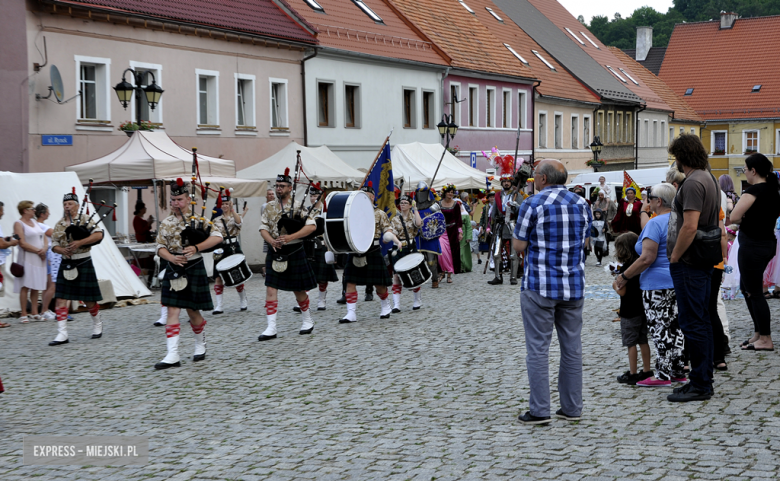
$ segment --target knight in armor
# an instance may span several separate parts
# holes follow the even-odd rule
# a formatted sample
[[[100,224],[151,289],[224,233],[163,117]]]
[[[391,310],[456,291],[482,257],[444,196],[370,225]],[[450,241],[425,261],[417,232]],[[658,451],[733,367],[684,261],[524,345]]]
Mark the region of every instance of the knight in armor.
[[[235,209],[230,196],[230,190],[225,190],[220,199],[220,204],[221,213],[212,220],[215,228],[219,230],[223,237],[222,247],[223,253],[220,259],[225,259],[232,255],[242,253],[238,238],[242,225],[242,217],[246,215],[246,209],[241,216]],[[213,312],[214,315],[223,314],[223,309],[222,304],[223,300],[224,284],[220,276],[216,274],[214,286],[214,290],[216,301],[216,305]],[[247,296],[244,283],[235,287],[240,299],[240,311],[244,311],[248,310]]]
[[[303,335],[312,333],[314,325],[312,320],[307,291],[315,288],[317,284],[314,272],[306,257],[302,240],[316,231],[315,211],[304,208],[303,201],[292,202],[293,182],[287,167],[284,174],[277,175],[275,187],[276,199],[268,203],[261,216],[260,233],[270,248],[266,260],[266,301],[267,327],[258,338],[259,342],[277,338],[278,290],[293,291],[301,311],[303,319],[299,334]]]
[[[319,296],[317,310],[326,310],[326,299],[328,283],[339,281],[335,266],[327,263],[325,255],[327,251],[323,235],[318,235],[312,239],[303,241],[310,245],[310,259],[318,286]],[[321,187],[317,184],[312,184],[309,189],[309,193],[311,205],[315,206],[312,210],[312,214],[321,220],[316,221],[323,222],[322,216],[322,209],[317,205],[323,193]]]
[[[397,214],[391,218],[391,224],[393,233],[401,244],[399,250],[392,252],[397,256],[411,251],[422,224],[422,220],[418,211],[412,205],[412,198],[407,194],[399,196],[398,210]],[[401,313],[401,300],[402,286],[401,281],[398,275],[394,273],[392,286],[393,298],[393,306],[392,313]],[[414,299],[413,310],[419,310],[422,306],[421,286],[413,289]]]
[[[79,200],[74,187],[72,192],[64,195],[63,201],[64,215],[54,227],[52,235],[52,252],[62,255],[62,260],[56,281],[56,317],[58,333],[55,339],[48,344],[52,346],[69,343],[67,328],[68,307],[71,301],[85,301],[93,322],[92,339],[102,338],[103,327],[98,303],[102,298],[96,274],[91,257],[91,246],[100,242],[104,234],[102,230],[95,230],[80,240],[73,238],[72,229],[76,224],[88,228],[90,217],[86,214],[80,214]]]
[[[380,240],[385,233],[392,230],[387,214],[382,209],[374,208],[375,225],[375,233],[372,245],[365,254],[349,254],[343,276],[347,284],[346,294],[347,306],[347,314],[338,322],[343,323],[356,322],[357,285],[374,285],[381,302],[380,319],[389,319],[392,308],[388,296],[388,287],[393,283],[381,252]],[[367,194],[373,204],[375,198],[373,188],[370,181],[360,189]]]
[[[437,202],[435,194],[424,181],[420,181],[415,192],[415,205],[417,210],[423,221],[423,225],[417,239],[418,250],[425,255],[426,262],[432,274],[432,288],[438,288],[439,281],[438,256],[442,254],[439,238],[441,234],[434,236],[425,236],[424,232],[428,226],[426,222],[435,214],[440,214],[440,207]]]
[[[496,194],[495,201],[491,209],[490,215],[492,222],[491,228],[493,235],[492,250],[490,254],[493,259],[495,277],[487,284],[498,285],[503,283],[502,260],[502,253],[505,253],[510,260],[510,284],[517,285],[517,276],[519,265],[519,259],[517,253],[511,247],[512,235],[517,218],[519,205],[515,200],[517,196],[517,189],[513,189],[513,176],[505,173],[501,178],[502,191]]]
[[[178,179],[170,185],[170,194],[172,213],[162,221],[158,230],[157,241],[157,255],[167,263],[163,275],[161,298],[161,304],[167,307],[166,333],[167,351],[166,357],[155,365],[155,369],[166,369],[172,367],[180,367],[180,359],[178,351],[180,328],[179,316],[182,309],[186,309],[195,339],[193,362],[203,361],[206,355],[205,320],[199,311],[209,311],[213,309],[213,305],[209,290],[209,281],[201,252],[217,246],[223,239],[221,232],[217,229],[209,229],[192,221],[194,212],[190,210],[191,203],[188,193],[188,184]]]

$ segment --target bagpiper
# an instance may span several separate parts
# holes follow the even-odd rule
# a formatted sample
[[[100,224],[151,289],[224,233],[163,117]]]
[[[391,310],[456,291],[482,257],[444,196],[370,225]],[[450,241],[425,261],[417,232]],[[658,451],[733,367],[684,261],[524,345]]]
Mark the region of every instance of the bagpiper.
[[[226,189],[220,197],[220,204],[218,207],[222,212],[212,220],[215,228],[219,229],[223,237],[222,247],[223,251],[221,259],[224,259],[232,255],[242,253],[238,238],[242,225],[242,219],[247,213],[246,207],[241,215],[235,210],[231,197],[231,189]],[[214,290],[216,301],[216,305],[212,314],[214,315],[223,314],[223,309],[222,304],[223,300],[224,284],[222,278],[218,275],[215,276]],[[248,310],[247,296],[244,283],[235,286],[240,298],[240,311],[244,311]]]
[[[416,208],[412,206],[412,199],[408,194],[404,194],[399,197],[398,210],[397,214],[391,218],[391,224],[393,233],[401,244],[399,251],[393,251],[394,254],[401,255],[412,250],[422,222],[420,215]],[[402,286],[401,281],[398,275],[394,273],[392,286],[393,298],[393,306],[392,313],[397,313],[401,312],[401,300]],[[420,291],[421,287],[413,288],[414,298],[413,310],[418,310],[422,305],[422,296]]]

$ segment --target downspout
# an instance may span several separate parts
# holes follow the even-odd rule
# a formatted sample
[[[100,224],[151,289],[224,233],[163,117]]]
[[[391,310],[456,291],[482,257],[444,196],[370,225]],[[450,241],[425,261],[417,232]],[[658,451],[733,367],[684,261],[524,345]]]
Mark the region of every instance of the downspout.
[[[635,158],[634,169],[638,169],[638,159],[639,149],[638,145],[639,141],[639,114],[646,109],[646,105],[642,105],[640,109],[636,111],[635,116],[636,121],[635,136]]]
[[[313,54],[307,57],[304,57],[301,62],[302,88],[303,97],[302,95],[303,112],[303,145],[308,147],[307,109],[306,94],[306,81],[305,62],[317,56],[318,51],[315,47]]]

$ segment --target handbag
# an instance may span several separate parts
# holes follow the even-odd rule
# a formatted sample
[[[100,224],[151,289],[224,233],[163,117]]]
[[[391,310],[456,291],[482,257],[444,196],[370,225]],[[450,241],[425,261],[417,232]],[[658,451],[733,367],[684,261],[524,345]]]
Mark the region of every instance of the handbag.
[[[23,265],[16,262],[12,262],[11,266],[10,271],[13,276],[17,278],[20,278],[24,276],[24,267]]]
[[[712,267],[723,261],[722,249],[721,244],[722,232],[718,224],[704,229],[697,229],[694,239],[686,253],[688,256],[688,263],[694,267],[703,269]],[[712,177],[716,187],[716,192],[719,192],[719,187],[713,175]]]

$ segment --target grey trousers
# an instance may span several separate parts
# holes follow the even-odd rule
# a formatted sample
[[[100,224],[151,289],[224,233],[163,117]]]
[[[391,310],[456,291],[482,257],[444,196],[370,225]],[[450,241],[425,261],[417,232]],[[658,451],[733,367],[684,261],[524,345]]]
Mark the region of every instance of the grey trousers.
[[[529,408],[531,415],[539,417],[550,417],[549,358],[549,348],[554,327],[557,333],[561,351],[558,384],[561,407],[564,413],[571,416],[581,415],[583,405],[582,396],[582,349],[581,336],[584,299],[563,301],[546,298],[534,291],[524,290],[521,295],[521,309],[526,341],[526,364],[530,387]]]

